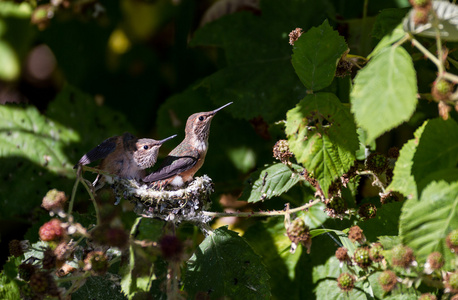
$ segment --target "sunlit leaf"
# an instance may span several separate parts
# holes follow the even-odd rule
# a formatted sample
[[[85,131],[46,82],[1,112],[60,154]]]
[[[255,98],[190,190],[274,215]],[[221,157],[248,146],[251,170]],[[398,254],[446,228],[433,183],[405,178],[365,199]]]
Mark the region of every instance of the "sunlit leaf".
[[[301,166],[293,164],[291,168],[281,163],[277,163],[266,168],[261,171],[254,174],[253,175],[256,179],[253,184],[247,187],[251,190],[245,193],[248,202],[256,202],[266,200],[278,196],[286,192],[303,178],[299,173],[303,169]],[[244,196],[242,195],[241,199],[244,200]]]
[[[317,91],[331,84],[334,77],[338,61],[348,48],[343,37],[340,36],[337,31],[332,29],[327,20],[325,20],[322,25],[311,29],[301,35],[299,39],[294,43],[293,50],[292,63],[296,72],[304,85],[311,90]]]
[[[375,55],[365,68],[359,71],[355,79],[355,84],[351,94],[351,108],[356,120],[357,124],[367,132],[368,136],[368,141],[372,141],[385,132],[390,130],[399,125],[410,118],[416,108],[417,100],[417,93],[416,76],[411,57],[403,47],[390,47],[382,50]]]
[[[423,262],[430,253],[437,251],[444,253],[445,243],[445,238],[447,233],[458,228],[458,182],[450,183],[443,181],[433,182],[424,189],[421,195],[420,199],[409,199],[405,204],[402,210],[400,221],[400,235],[404,243],[413,249],[418,259]]]
[[[320,93],[307,96],[294,108],[287,113],[287,122],[285,131],[288,136],[289,145],[298,162],[302,163],[307,170],[318,180],[324,193],[327,195],[328,189],[332,181],[346,172],[353,165],[355,158],[355,152],[359,148],[356,129],[352,116],[346,108],[339,101],[334,94],[326,93]]]

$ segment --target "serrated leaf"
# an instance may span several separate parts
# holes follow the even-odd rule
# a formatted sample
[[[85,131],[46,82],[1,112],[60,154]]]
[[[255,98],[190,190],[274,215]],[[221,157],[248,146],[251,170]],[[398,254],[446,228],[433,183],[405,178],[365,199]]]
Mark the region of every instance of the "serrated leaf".
[[[424,129],[427,123],[426,121],[422,126],[417,129],[414,134],[415,138],[410,140],[406,143],[404,145],[400,151],[399,158],[397,159],[393,173],[394,175],[391,183],[387,188],[387,190],[392,191],[396,191],[403,194],[405,196],[411,198],[417,198],[417,187],[416,182],[412,173],[413,158],[417,149],[418,142],[422,135]]]
[[[351,95],[352,112],[354,113],[357,124],[367,132],[369,141],[374,140],[385,132],[394,128],[410,118],[416,108],[417,100],[417,88],[415,70],[410,56],[404,48],[400,47],[389,47],[378,52],[372,59],[365,68],[358,72],[355,79],[355,83]]]
[[[298,173],[303,169],[301,166],[293,164],[291,168],[281,163],[277,163],[255,173],[254,176],[257,180],[249,187],[250,191],[245,193],[247,199],[246,200],[253,203],[277,197],[286,192],[302,179]],[[242,194],[241,200],[245,199]],[[293,168],[295,172],[292,171]]]
[[[423,191],[420,199],[409,199],[405,204],[402,210],[400,221],[400,235],[403,243],[411,247],[420,261],[424,262],[430,253],[436,251],[444,253],[445,243],[445,238],[448,232],[458,228],[458,182],[450,183],[443,181],[433,182],[426,187]]]
[[[0,216],[9,216],[28,212],[31,208],[40,203],[41,199],[51,187],[61,188],[65,186],[65,179],[76,177],[71,167],[72,163],[67,156],[66,149],[73,143],[79,140],[79,136],[75,131],[66,127],[59,123],[49,119],[39,113],[37,109],[31,106],[23,107],[12,105],[1,105],[0,110],[0,158],[5,176],[3,180],[5,184],[0,188],[0,201],[2,208]]]
[[[326,93],[319,93],[306,96],[295,108],[287,112],[287,122],[285,131],[288,136],[290,149],[295,155],[297,161],[303,164],[307,171],[312,173],[314,177],[318,180],[324,193],[327,195],[328,189],[333,180],[345,173],[353,165],[355,158],[355,153],[359,146],[355,125],[352,116],[349,112],[340,102],[334,94]]]
[[[456,168],[458,161],[458,123],[452,119],[445,121],[440,118],[429,120],[424,129],[418,144],[417,149],[413,157],[412,173],[417,184],[418,194],[428,184],[430,179],[435,179],[428,176],[431,174],[447,169]]]
[[[332,29],[326,19],[320,27],[315,27],[304,33],[300,37],[294,44],[293,50],[292,61],[295,70],[301,81],[308,89],[316,91],[324,88],[330,85],[334,77],[338,62],[348,47],[345,42],[345,39]]]
[[[236,233],[227,229],[227,227],[220,227],[208,236],[205,239],[199,246],[195,253],[188,261],[186,274],[184,280],[184,288],[190,299],[194,299],[196,295],[207,295],[214,299],[225,297],[237,299],[270,299],[269,277],[267,273],[266,267],[262,264],[261,259],[246,242],[245,240]]]

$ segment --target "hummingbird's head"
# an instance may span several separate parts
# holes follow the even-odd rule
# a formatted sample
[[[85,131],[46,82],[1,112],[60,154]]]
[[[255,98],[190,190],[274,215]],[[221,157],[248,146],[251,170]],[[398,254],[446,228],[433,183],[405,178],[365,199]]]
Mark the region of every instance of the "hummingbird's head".
[[[140,169],[145,169],[151,167],[156,163],[159,149],[164,142],[173,138],[177,136],[174,135],[159,141],[152,139],[145,138],[137,140],[135,144],[135,148],[133,152],[133,158],[137,164]]]
[[[212,111],[196,113],[190,116],[187,121],[186,126],[186,135],[190,134],[194,138],[200,141],[207,141],[209,133],[211,121],[217,112],[222,109],[233,103],[231,102],[223,106]]]

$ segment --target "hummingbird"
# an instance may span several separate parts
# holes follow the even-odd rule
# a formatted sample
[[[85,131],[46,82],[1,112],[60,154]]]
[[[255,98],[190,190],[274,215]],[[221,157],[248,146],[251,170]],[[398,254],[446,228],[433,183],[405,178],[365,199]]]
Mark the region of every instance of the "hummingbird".
[[[216,113],[232,103],[232,101],[223,106],[212,111],[196,113],[190,116],[187,120],[185,131],[185,138],[177,147],[172,150],[164,160],[160,168],[156,171],[143,178],[143,181],[148,183],[153,182],[154,186],[164,187],[170,184],[175,187],[179,187],[192,180],[194,175],[203,165],[208,148],[208,140],[211,122]]]
[[[123,178],[140,180],[141,178],[145,177],[146,173],[145,169],[153,166],[156,162],[159,149],[164,142],[176,137],[176,134],[159,141],[153,139],[145,138],[139,139],[130,133],[126,132],[121,136],[110,137],[84,155],[74,167],[75,170],[79,165],[85,165],[101,159],[102,160],[99,166],[100,169],[117,176]],[[99,177],[98,175],[93,184],[95,186]]]

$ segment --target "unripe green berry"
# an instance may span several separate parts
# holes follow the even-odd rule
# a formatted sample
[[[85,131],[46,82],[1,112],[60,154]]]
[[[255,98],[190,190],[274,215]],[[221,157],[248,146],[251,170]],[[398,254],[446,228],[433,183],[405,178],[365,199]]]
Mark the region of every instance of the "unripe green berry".
[[[371,261],[369,253],[369,248],[367,247],[360,247],[356,249],[354,253],[354,260],[357,265],[362,268],[366,268],[370,266],[372,262]]]
[[[447,274],[445,280],[445,287],[452,293],[458,293],[458,271],[456,272]]]
[[[437,300],[437,297],[434,295],[430,293],[428,293],[420,295],[419,300]]]
[[[397,278],[395,273],[394,272],[390,270],[386,270],[379,275],[378,281],[381,286],[383,290],[387,291],[387,292],[392,290],[395,286],[397,282]]]
[[[430,254],[427,259],[427,262],[432,270],[436,270],[441,268],[444,264],[445,262],[443,257],[441,253],[437,252],[434,252]]]
[[[409,267],[411,265],[415,258],[414,258],[412,249],[408,247],[402,245],[398,245],[391,250],[392,260],[392,264],[395,266],[399,266],[405,268]]]
[[[326,207],[331,210],[336,214],[344,214],[347,208],[347,204],[345,200],[343,198],[339,197],[334,197],[328,200],[326,204]]]
[[[370,248],[369,253],[370,257],[373,262],[378,262],[382,261],[384,257],[383,254],[383,246],[379,243],[373,243]]]
[[[341,290],[346,292],[351,291],[354,287],[355,279],[351,274],[347,273],[341,273],[337,280],[338,285]]]
[[[436,101],[447,100],[450,96],[452,92],[453,88],[453,84],[443,79],[437,79],[433,84],[432,88],[431,93],[433,97]]]
[[[451,251],[457,254],[458,254],[458,229],[456,230],[454,230],[448,234],[446,238],[446,242],[447,246],[451,249]]]
[[[366,168],[374,172],[375,173],[379,174],[383,173],[388,166],[388,162],[387,157],[379,153],[371,153],[367,158],[365,164]]]

